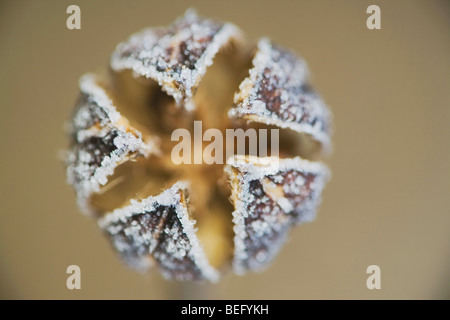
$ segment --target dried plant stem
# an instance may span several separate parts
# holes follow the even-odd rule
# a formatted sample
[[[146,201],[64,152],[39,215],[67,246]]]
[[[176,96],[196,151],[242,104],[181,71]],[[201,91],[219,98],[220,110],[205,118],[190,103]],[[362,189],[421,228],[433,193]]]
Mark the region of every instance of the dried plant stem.
[[[216,284],[205,283],[187,282],[179,282],[171,281],[169,284],[168,295],[168,299],[173,300],[190,300],[219,299],[219,291],[220,285]]]

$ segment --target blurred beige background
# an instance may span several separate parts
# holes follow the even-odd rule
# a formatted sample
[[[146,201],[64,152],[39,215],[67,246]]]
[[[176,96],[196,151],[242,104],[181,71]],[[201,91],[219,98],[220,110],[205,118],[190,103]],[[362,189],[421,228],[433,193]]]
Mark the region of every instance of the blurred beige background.
[[[199,1],[195,2],[117,1],[1,1],[0,10],[0,299],[164,299],[176,297],[238,299],[450,299],[450,293],[450,3],[446,1],[312,1]],[[62,124],[68,119],[77,96],[77,80],[82,74],[104,66],[116,44],[143,27],[169,24],[188,7],[196,7],[200,14],[236,23],[253,39],[264,35],[297,51],[309,64],[313,83],[332,109],[335,118],[334,153],[327,161],[334,176],[323,194],[323,202],[316,221],[293,230],[290,240],[274,263],[266,272],[239,277],[229,274],[217,285],[180,286],[164,280],[155,272],[140,276],[122,266],[92,220],[79,213],[72,190],[66,185],[64,167],[58,159],[58,151],[67,145]],[[66,267],[71,264],[80,265],[82,272],[82,290],[69,291],[66,287]],[[382,30],[371,31],[366,28],[366,8],[374,2],[381,7]],[[66,7],[74,3],[81,7],[82,29],[74,32],[66,28]],[[366,267],[372,264],[381,266],[382,290],[366,289]]]

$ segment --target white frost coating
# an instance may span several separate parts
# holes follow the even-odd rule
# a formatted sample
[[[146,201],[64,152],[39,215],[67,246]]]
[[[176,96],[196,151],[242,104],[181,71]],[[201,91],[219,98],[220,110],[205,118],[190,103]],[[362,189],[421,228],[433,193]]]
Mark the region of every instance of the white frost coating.
[[[118,135],[114,138],[113,143],[116,149],[102,159],[100,166],[91,165],[94,155],[101,155],[101,150],[92,150],[88,151],[75,145],[67,154],[67,182],[74,187],[77,195],[77,202],[81,210],[87,215],[96,212],[90,205],[88,200],[92,193],[100,191],[100,187],[106,184],[109,176],[113,174],[116,167],[131,158],[137,153],[147,157],[152,153],[159,153],[156,139],[143,139],[140,132],[132,128],[126,128],[121,116],[104,90],[98,84],[94,75],[87,74],[82,76],[79,82],[81,93],[88,97],[88,101],[79,108],[73,119],[71,129],[76,136],[76,141],[80,145],[87,140],[94,137],[102,138],[108,135],[112,130],[116,130]],[[96,108],[96,115],[100,123],[96,125],[90,126],[93,120],[92,108]]]
[[[179,181],[167,189],[157,196],[150,196],[141,200],[130,199],[130,205],[125,207],[116,209],[112,212],[107,214],[98,220],[98,225],[103,229],[115,222],[119,221],[126,222],[128,218],[146,211],[153,211],[156,209],[155,205],[168,206],[176,204],[182,207],[180,191],[185,191],[188,187],[188,183],[183,181]]]
[[[257,156],[246,156],[238,155],[229,158],[227,161],[227,165],[236,168],[240,171],[245,173],[249,180],[261,179],[268,175],[272,175],[284,172],[291,169],[295,169],[301,172],[303,172],[324,175],[329,175],[329,170],[323,163],[305,160],[299,157],[282,159],[271,159],[273,163],[279,165],[260,165],[261,161]]]
[[[234,100],[236,107],[229,110],[229,118],[243,118],[250,122],[256,122],[279,127],[285,129],[290,129],[300,133],[305,133],[322,144],[323,150],[327,153],[331,151],[331,142],[329,132],[323,130],[322,125],[329,126],[332,116],[327,107],[317,95],[303,92],[301,88],[306,82],[309,76],[308,68],[304,60],[296,57],[290,53],[285,53],[273,46],[269,40],[264,38],[258,42],[258,50],[253,60],[253,67],[249,70],[249,75],[239,86],[240,91],[235,94]],[[265,99],[257,94],[263,87],[271,85],[277,87],[268,89],[281,91],[279,113],[286,115],[282,117],[271,110],[262,99]],[[304,112],[308,112],[309,116],[318,119],[314,124],[303,120]],[[267,76],[275,83],[267,84]]]
[[[117,71],[131,68],[135,75],[142,76],[155,80],[165,92],[174,98],[178,105],[183,105],[188,110],[196,109],[192,100],[194,93],[207,69],[212,64],[213,59],[220,49],[232,40],[242,40],[242,34],[237,27],[229,23],[223,24],[199,18],[194,11],[188,10],[185,15],[168,28],[154,28],[146,29],[133,35],[125,42],[118,45],[110,60],[111,67]],[[189,59],[196,59],[193,70],[184,66],[179,72],[173,68],[178,67],[184,63],[174,59],[166,53],[168,49],[177,50],[176,46],[183,42],[187,45],[184,52]],[[204,52],[198,58],[191,54],[201,48],[202,42],[219,26],[218,32],[214,33]],[[180,25],[185,26],[174,33],[171,32]]]
[[[280,206],[283,211],[288,212],[292,211],[294,208],[294,206],[290,203],[288,199],[284,197],[279,197],[281,198],[276,199],[277,204]]]
[[[123,208],[117,209],[98,220],[99,228],[106,229],[112,224],[118,221],[125,223],[129,218],[146,212],[151,212],[155,211],[157,206],[174,206],[178,218],[181,224],[182,231],[188,239],[188,243],[185,244],[185,248],[180,248],[183,244],[178,241],[178,247],[173,243],[169,243],[166,254],[173,257],[182,258],[187,255],[192,259],[194,266],[200,270],[205,279],[214,282],[219,280],[219,272],[211,266],[201,245],[196,234],[195,221],[189,218],[187,203],[182,200],[181,194],[185,192],[189,186],[187,182],[183,181],[179,181],[158,195],[149,197],[139,201],[131,200],[131,204]],[[169,235],[171,239],[176,240],[177,230],[161,230]],[[162,264],[162,272],[165,277],[174,278],[170,270],[165,270]],[[143,239],[143,234],[135,239]],[[120,248],[115,247],[120,253]],[[153,252],[150,247],[149,253]]]
[[[234,233],[234,249],[233,270],[238,274],[245,274],[250,268],[254,271],[260,271],[265,268],[268,261],[262,263],[263,252],[258,252],[259,258],[255,257],[258,263],[252,262],[247,249],[245,241],[248,236],[248,227],[244,221],[253,213],[248,211],[249,206],[257,204],[259,200],[250,191],[250,182],[256,180],[261,181],[264,186],[266,176],[279,175],[291,170],[306,174],[313,174],[315,177],[310,187],[317,196],[310,201],[305,201],[301,204],[302,208],[302,218],[292,223],[304,223],[314,220],[316,208],[320,203],[320,195],[330,175],[329,169],[321,163],[304,160],[299,157],[288,159],[279,159],[268,165],[261,165],[259,158],[252,156],[236,156],[228,159],[225,171],[229,176],[232,182],[232,197],[235,208],[233,213]],[[267,206],[262,209],[265,216],[264,220],[253,221],[251,227],[257,237],[262,237],[269,232],[270,228],[276,228],[279,224],[275,216],[278,209],[288,213],[294,208],[287,198],[281,196],[270,199],[278,204],[279,208],[271,208]],[[305,182],[303,177],[297,177],[294,181],[294,185],[282,185],[283,191],[289,193],[298,192],[299,187]],[[282,234],[274,246],[280,248],[284,242],[287,235]],[[275,248],[271,254],[275,254],[279,250]],[[250,261],[248,267],[244,261]],[[270,259],[274,257],[264,257]]]

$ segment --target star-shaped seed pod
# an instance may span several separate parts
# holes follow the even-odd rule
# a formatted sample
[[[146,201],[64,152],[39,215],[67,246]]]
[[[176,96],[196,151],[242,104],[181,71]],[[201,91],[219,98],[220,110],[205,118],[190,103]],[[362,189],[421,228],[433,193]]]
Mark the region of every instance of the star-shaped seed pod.
[[[165,278],[186,281],[218,281],[223,273],[230,269],[238,274],[264,270],[276,258],[294,226],[314,220],[323,189],[330,176],[330,171],[318,158],[331,150],[331,114],[323,101],[308,83],[309,74],[305,61],[292,52],[264,38],[255,44],[247,40],[237,26],[198,16],[192,9],[169,26],[143,29],[118,45],[112,54],[107,71],[83,75],[80,81],[80,96],[69,124],[70,146],[66,157],[67,179],[74,189],[80,209],[94,219],[124,264],[140,271],[148,271],[153,265]],[[265,152],[253,154],[252,147],[237,149],[237,153],[221,162],[173,162],[174,130],[181,129],[198,136],[198,122],[206,130],[213,129],[217,137],[225,137],[229,129],[262,130],[271,131],[271,144]],[[194,150],[184,150],[189,158],[204,155],[209,146],[194,144]],[[230,145],[227,141],[214,151],[220,153]],[[273,145],[274,137],[279,137],[279,144]]]

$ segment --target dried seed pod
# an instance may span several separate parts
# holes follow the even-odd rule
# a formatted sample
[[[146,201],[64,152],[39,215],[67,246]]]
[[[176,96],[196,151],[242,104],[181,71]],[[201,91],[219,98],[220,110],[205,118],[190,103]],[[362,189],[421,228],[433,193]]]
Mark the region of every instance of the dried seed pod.
[[[293,225],[311,221],[315,218],[315,212],[320,200],[320,195],[329,176],[329,170],[321,163],[304,160],[297,157],[289,159],[274,159],[266,165],[261,165],[260,158],[239,156],[230,160],[225,169],[228,175],[232,191],[231,198],[235,208],[233,213],[234,231],[235,231],[233,268],[236,273],[242,274],[249,270],[260,270],[267,266],[274,258],[284,243],[290,229]]]
[[[238,28],[233,25],[203,18],[190,10],[170,26],[146,29],[118,45],[111,57],[108,73],[102,76],[86,75],[80,79],[81,96],[71,120],[70,145],[66,162],[68,182],[74,187],[81,210],[92,214],[122,260],[130,267],[144,271],[154,264],[166,278],[180,280],[199,280],[218,281],[220,273],[230,265],[237,274],[265,269],[278,253],[293,226],[314,219],[322,190],[329,176],[327,167],[319,162],[303,160],[299,155],[311,160],[315,151],[310,145],[326,150],[330,147],[330,113],[322,101],[307,85],[308,72],[305,63],[292,53],[264,39],[254,46],[246,42]],[[195,133],[193,120],[201,120],[205,129],[212,128],[223,134],[229,127],[278,129],[282,131],[279,157],[264,158],[243,154],[235,156],[226,164],[176,164],[170,159],[174,143],[170,135],[174,129],[182,128]],[[190,156],[200,150],[188,151]]]

